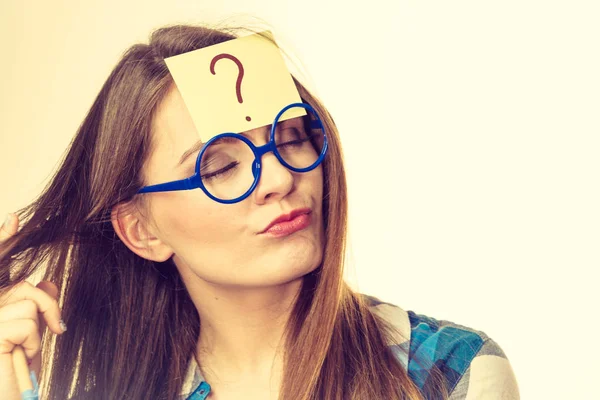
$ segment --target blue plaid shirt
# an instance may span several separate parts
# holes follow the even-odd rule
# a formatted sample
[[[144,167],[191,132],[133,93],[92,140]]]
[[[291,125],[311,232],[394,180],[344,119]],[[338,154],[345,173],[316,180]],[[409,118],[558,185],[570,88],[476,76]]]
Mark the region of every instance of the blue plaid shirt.
[[[375,297],[363,295],[373,312],[390,322],[397,329],[398,334],[390,339],[388,347],[406,369],[410,378],[421,389],[426,385],[433,365],[437,366],[444,375],[451,400],[519,400],[519,392],[517,382],[511,366],[506,356],[498,344],[482,332],[444,320],[439,320],[410,311],[406,311],[395,305],[381,301]],[[204,380],[194,357],[192,356],[180,396],[180,400],[204,400],[210,394],[210,385]],[[415,357],[420,363],[414,362]]]

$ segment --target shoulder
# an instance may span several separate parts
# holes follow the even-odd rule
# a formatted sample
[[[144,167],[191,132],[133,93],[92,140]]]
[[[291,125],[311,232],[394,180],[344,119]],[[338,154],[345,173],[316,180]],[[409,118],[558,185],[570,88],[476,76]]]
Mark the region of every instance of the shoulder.
[[[426,385],[434,366],[438,368],[444,376],[451,400],[474,398],[486,400],[505,399],[519,399],[518,386],[510,363],[501,347],[484,332],[450,321],[438,319],[411,311],[406,311],[396,305],[382,301],[373,296],[363,295],[371,310],[395,328],[398,334],[387,344],[407,370],[410,377],[421,389]]]

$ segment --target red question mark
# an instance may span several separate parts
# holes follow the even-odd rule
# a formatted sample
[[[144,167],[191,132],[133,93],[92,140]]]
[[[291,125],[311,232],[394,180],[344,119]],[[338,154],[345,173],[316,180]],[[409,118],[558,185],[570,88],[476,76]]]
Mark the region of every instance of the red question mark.
[[[210,70],[213,75],[216,75],[215,69],[215,65],[219,60],[224,58],[232,60],[238,67],[238,75],[236,83],[236,92],[237,98],[239,103],[243,103],[241,92],[241,85],[244,74],[244,68],[242,64],[239,59],[232,55],[227,53],[223,53],[214,57],[211,62],[210,66]],[[249,116],[245,116],[247,121],[251,121],[251,118]]]

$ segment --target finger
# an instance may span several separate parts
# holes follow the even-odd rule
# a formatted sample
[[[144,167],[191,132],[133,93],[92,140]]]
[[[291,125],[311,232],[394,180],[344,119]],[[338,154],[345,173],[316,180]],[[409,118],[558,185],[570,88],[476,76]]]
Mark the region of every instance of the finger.
[[[51,331],[57,334],[62,334],[64,330],[61,325],[61,312],[59,308],[57,300],[53,298],[47,293],[45,291],[35,287],[26,281],[17,284],[6,293],[2,294],[0,297],[0,307],[25,299],[34,301],[48,326]]]
[[[41,281],[35,286],[38,288],[44,291],[45,292],[50,296],[55,299],[57,299],[59,294],[59,290],[57,286],[57,285],[52,282],[48,281]]]
[[[16,233],[18,228],[18,217],[10,212],[6,218],[6,219],[0,228],[0,243],[5,241]]]
[[[37,306],[32,300],[22,300],[18,302],[12,303],[4,307],[0,308],[0,321],[8,319],[30,318],[37,321],[40,338],[42,338],[46,327],[46,323],[42,313],[39,313]],[[58,294],[58,288],[54,283],[47,281],[41,281],[36,287],[49,294],[52,298],[57,298]],[[31,359],[29,367],[39,376],[41,368],[42,361],[41,357],[42,353],[41,351]],[[26,307],[26,309],[22,311],[22,307]]]
[[[39,327],[38,310],[37,305],[31,300],[25,299],[27,300],[23,300],[9,304],[0,308],[0,322],[7,322],[12,320],[23,319],[32,319]]]
[[[22,300],[17,302],[9,304],[0,308],[0,323],[21,319],[29,319],[35,322],[38,327],[40,338],[42,337],[42,332],[39,327],[39,321],[40,317],[38,311],[37,305],[31,300]],[[31,366],[39,376],[39,372],[41,364],[40,352],[31,360]]]
[[[42,281],[35,286],[42,290],[54,299],[58,299],[59,294],[59,290],[57,286],[53,283],[49,281]],[[42,361],[41,357],[42,353],[41,350],[31,361],[30,368],[36,372],[36,376],[40,376],[40,373]],[[45,320],[40,313],[39,316],[39,327],[40,337],[43,337],[43,334],[47,325]]]
[[[0,322],[5,322],[10,320],[23,319],[30,319],[35,321],[38,327],[40,337],[41,339],[46,325],[42,316],[38,311],[37,305],[31,300],[23,300],[9,304],[0,308]],[[36,375],[38,376],[41,369],[41,351],[30,360],[29,359],[31,369],[35,371]],[[42,328],[40,322],[44,323]]]
[[[17,382],[16,374],[14,369],[13,354],[0,354],[0,370],[2,373],[0,380],[1,391],[3,398],[17,400],[22,398]]]
[[[10,354],[16,345],[22,346],[28,359],[32,359],[35,355],[39,353],[41,346],[41,339],[39,335],[37,324],[30,319],[22,319],[18,320],[13,320],[9,322],[0,322],[0,354]]]
[[[37,284],[36,287],[42,290],[54,299],[58,299],[59,291],[58,287],[53,283],[49,281],[42,281]],[[40,336],[42,336],[47,325],[45,320],[40,312],[39,324]]]

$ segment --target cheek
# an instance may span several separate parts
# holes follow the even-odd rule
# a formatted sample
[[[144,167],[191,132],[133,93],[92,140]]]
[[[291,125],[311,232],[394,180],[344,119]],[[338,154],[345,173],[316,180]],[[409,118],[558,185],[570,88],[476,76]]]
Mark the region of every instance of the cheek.
[[[313,170],[309,178],[309,184],[313,189],[313,193],[312,193],[315,198],[319,203],[319,205],[322,200],[324,179],[322,164]]]
[[[168,193],[155,199],[152,208],[153,215],[160,233],[162,241],[170,246],[176,253],[181,251],[191,244],[201,247],[218,241],[231,236],[233,228],[231,224],[231,210],[227,214],[225,209],[217,203],[212,201],[199,191],[194,190],[189,192]]]

